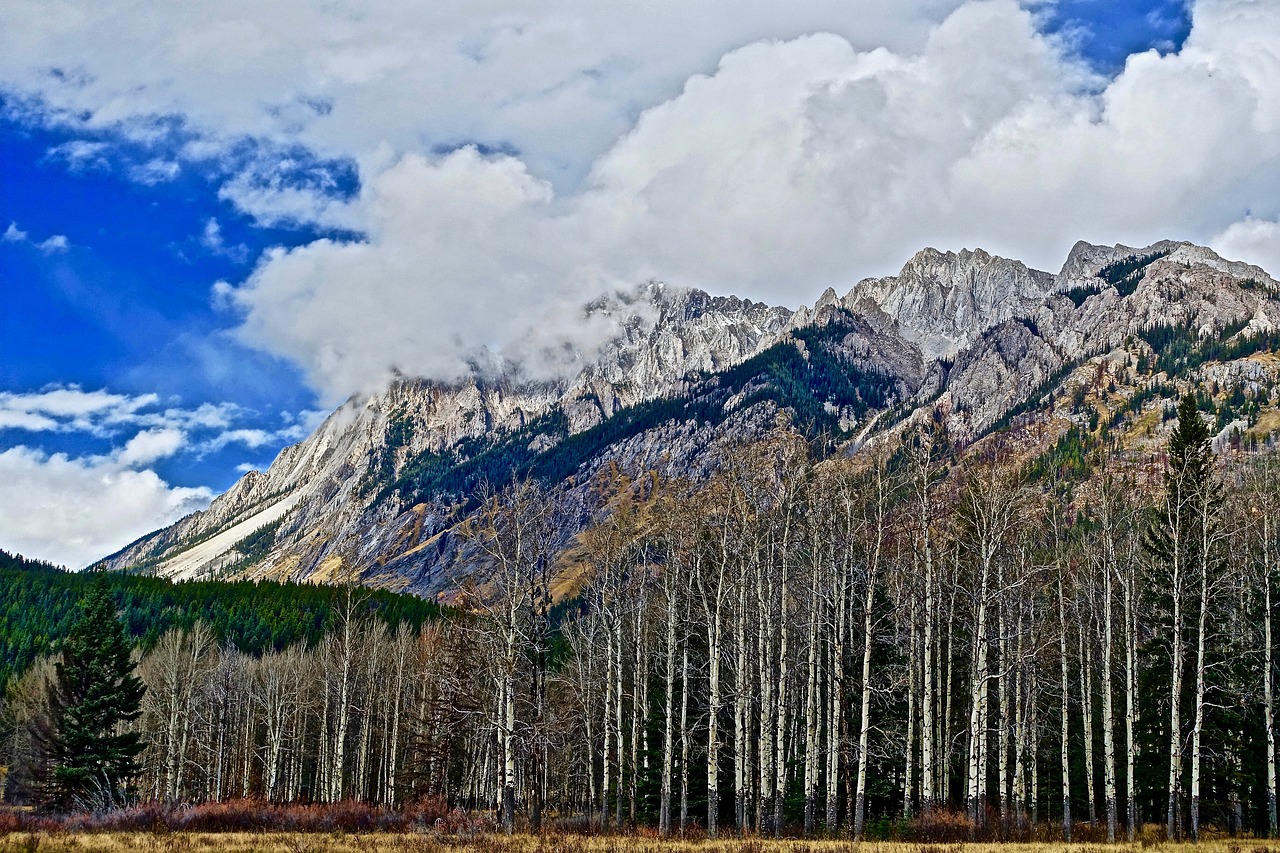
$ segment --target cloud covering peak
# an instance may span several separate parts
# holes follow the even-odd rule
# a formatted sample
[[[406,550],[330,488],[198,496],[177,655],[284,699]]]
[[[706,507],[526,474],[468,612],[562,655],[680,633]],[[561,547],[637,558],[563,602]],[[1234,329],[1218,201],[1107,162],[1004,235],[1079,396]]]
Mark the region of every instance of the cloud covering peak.
[[[499,11],[461,2],[399,3],[170,4],[142,11],[62,0],[56,15],[43,3],[18,0],[6,9],[0,37],[0,82],[45,119],[153,146],[155,162],[221,160],[231,164],[221,194],[263,221],[301,221],[343,231],[303,246],[264,253],[246,280],[218,283],[214,295],[251,345],[296,362],[329,403],[380,384],[396,372],[453,380],[480,362],[519,363],[533,376],[563,367],[565,351],[587,357],[611,329],[583,322],[580,306],[602,292],[655,278],[792,306],[874,274],[888,274],[921,245],[984,248],[1047,269],[1058,265],[1076,240],[1143,245],[1165,237],[1211,243],[1229,255],[1274,266],[1273,234],[1280,211],[1280,7],[1268,0],[1196,0],[1186,43],[1132,55],[1114,77],[1100,77],[1072,52],[1069,36],[1046,34],[1045,4],[1007,0],[809,1],[792,4],[617,4],[510,2]],[[307,173],[306,159],[350,167],[350,182],[318,166]]]

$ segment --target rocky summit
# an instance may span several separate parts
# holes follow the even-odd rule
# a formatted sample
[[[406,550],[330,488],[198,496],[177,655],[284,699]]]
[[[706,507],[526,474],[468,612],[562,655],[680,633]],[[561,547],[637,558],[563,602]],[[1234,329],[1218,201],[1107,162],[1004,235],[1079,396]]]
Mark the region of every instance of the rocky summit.
[[[552,381],[524,381],[516,373],[483,374],[449,385],[403,377],[381,393],[347,400],[307,440],[283,450],[266,472],[251,472],[209,506],[101,561],[106,568],[183,578],[264,577],[359,583],[437,595],[461,583],[468,565],[465,528],[484,486],[530,475],[584,506],[596,471],[606,470],[699,480],[714,472],[734,446],[781,424],[805,433],[827,453],[855,453],[927,417],[944,424],[956,442],[976,447],[997,434],[1033,465],[1070,434],[1080,441],[1108,440],[1135,446],[1155,439],[1179,386],[1196,380],[1222,397],[1218,443],[1280,429],[1280,415],[1257,403],[1229,408],[1241,386],[1269,391],[1280,372],[1273,348],[1279,337],[1280,284],[1264,271],[1187,243],[1106,247],[1077,243],[1056,276],[979,250],[956,253],[922,249],[895,276],[861,281],[842,297],[829,289],[812,308],[787,309],[653,282],[584,308],[614,318],[619,334],[574,376]]]

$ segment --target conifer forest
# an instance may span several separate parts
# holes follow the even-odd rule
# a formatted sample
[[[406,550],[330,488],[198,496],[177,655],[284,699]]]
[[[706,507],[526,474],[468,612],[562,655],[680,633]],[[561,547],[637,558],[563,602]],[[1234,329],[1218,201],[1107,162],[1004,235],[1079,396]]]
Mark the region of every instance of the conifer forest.
[[[1208,427],[1188,395],[1163,454],[1138,458],[1119,451],[1032,469],[999,442],[960,453],[941,429],[914,428],[890,445],[816,462],[805,439],[781,424],[705,482],[690,484],[602,471],[590,506],[567,506],[542,484],[521,480],[486,494],[480,521],[467,531],[483,568],[426,620],[368,606],[369,592],[348,588],[332,598],[324,629],[247,647],[205,618],[177,619],[161,634],[133,637],[132,675],[145,690],[109,727],[137,750],[118,781],[81,789],[80,808],[144,801],[191,804],[249,798],[279,804],[363,801],[391,811],[430,801],[491,821],[497,829],[584,828],[685,833],[971,839],[1054,837],[1123,840],[1153,826],[1170,838],[1199,839],[1204,833],[1277,833],[1274,586],[1280,554],[1280,458],[1267,449],[1240,447],[1211,453]],[[69,695],[57,686],[73,641],[67,639],[19,667],[6,687],[3,712],[5,799],[54,809],[52,777],[69,759],[54,749]],[[567,542],[564,513],[589,513],[587,532]]]

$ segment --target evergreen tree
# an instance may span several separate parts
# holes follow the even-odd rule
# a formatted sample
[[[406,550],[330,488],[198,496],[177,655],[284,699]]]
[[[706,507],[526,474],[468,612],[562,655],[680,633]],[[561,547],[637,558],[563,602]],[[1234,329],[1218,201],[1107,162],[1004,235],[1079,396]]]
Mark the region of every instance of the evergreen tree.
[[[116,805],[124,799],[126,783],[142,769],[135,760],[145,747],[137,731],[122,731],[121,724],[138,718],[145,686],[134,674],[130,646],[106,582],[94,582],[80,603],[78,618],[61,647],[61,657],[48,695],[48,716],[39,723],[38,734],[47,764],[42,785],[42,803],[48,810],[64,812],[80,808]]]
[[[1168,442],[1164,499],[1157,503],[1144,543],[1148,552],[1158,561],[1169,565],[1176,559],[1194,561],[1201,537],[1200,525],[1205,513],[1214,514],[1221,504],[1221,485],[1216,481],[1208,427],[1200,414],[1194,394],[1188,393],[1182,397],[1177,410],[1177,422]]]
[[[1155,715],[1142,714],[1148,725],[1160,719],[1164,730],[1157,726],[1148,750],[1162,753],[1167,759],[1165,814],[1166,834],[1171,839],[1182,835],[1186,815],[1183,809],[1186,748],[1190,740],[1190,834],[1196,838],[1199,826],[1200,766],[1204,725],[1209,594],[1215,565],[1213,553],[1222,501],[1222,487],[1215,472],[1208,428],[1199,411],[1195,394],[1187,393],[1179,403],[1177,423],[1168,443],[1164,495],[1157,501],[1143,544],[1151,557],[1152,574],[1149,585],[1155,630],[1147,650],[1151,664],[1145,677],[1145,688],[1155,696],[1163,695],[1164,709]],[[1193,665],[1193,679],[1186,670]]]

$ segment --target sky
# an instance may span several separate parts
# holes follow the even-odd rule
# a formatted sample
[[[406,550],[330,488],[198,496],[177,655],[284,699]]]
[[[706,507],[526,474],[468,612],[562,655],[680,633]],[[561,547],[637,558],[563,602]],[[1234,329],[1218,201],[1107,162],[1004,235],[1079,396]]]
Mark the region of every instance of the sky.
[[[1280,2],[1276,0],[803,0],[781,3],[554,0],[233,0],[115,4],[83,0],[8,0],[0,9],[0,547],[78,568],[195,509],[305,435],[342,399],[381,388],[395,372],[454,382],[485,361],[540,378],[563,371],[566,346],[588,358],[610,330],[581,321],[580,306],[599,294],[655,279],[797,307],[868,276],[893,274],[918,248],[982,248],[1056,272],[1075,240],[1136,245],[1185,238],[1280,273]]]

